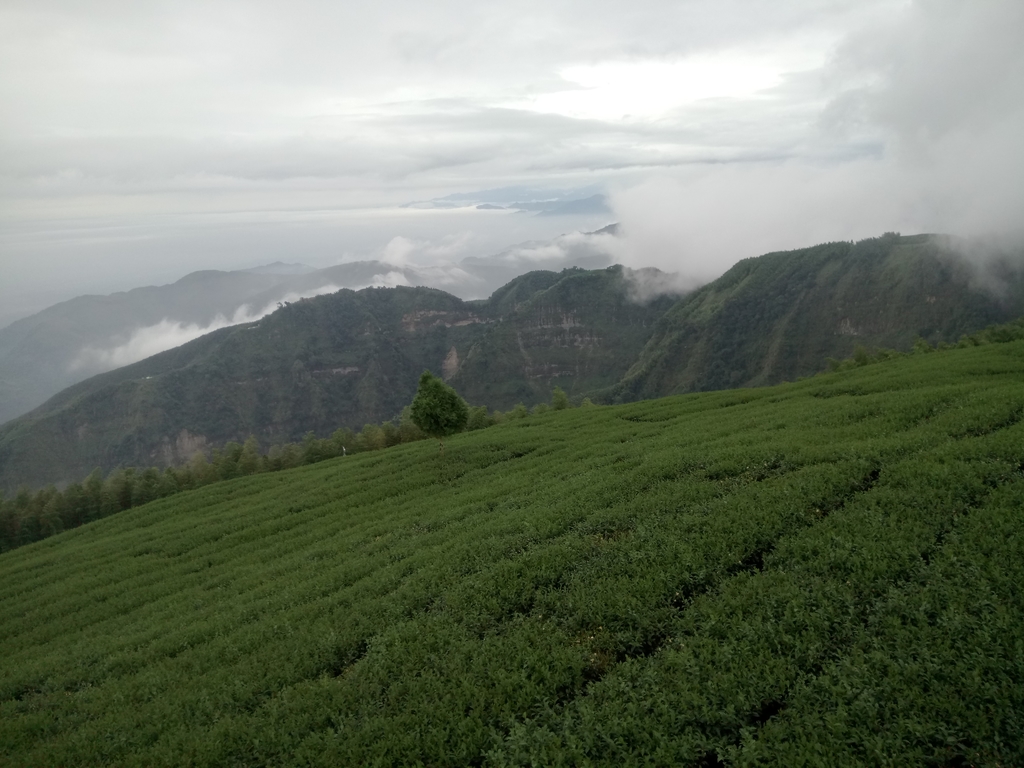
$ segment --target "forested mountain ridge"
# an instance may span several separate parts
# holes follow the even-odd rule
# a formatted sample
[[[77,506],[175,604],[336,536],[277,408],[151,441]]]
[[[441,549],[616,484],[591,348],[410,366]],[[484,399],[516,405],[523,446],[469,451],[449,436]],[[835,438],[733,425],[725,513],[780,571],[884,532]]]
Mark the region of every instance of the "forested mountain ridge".
[[[1015,261],[981,267],[967,262],[937,237],[888,235],[855,243],[839,242],[747,259],[711,283],[683,298],[664,296],[637,303],[635,276],[623,268],[530,272],[515,279],[484,300],[464,301],[438,290],[419,288],[349,290],[292,303],[256,323],[223,329],[178,348],[73,386],[35,411],[0,428],[0,490],[10,493],[23,482],[33,487],[80,479],[97,467],[165,465],[251,434],[264,446],[299,440],[308,430],[325,437],[341,426],[355,429],[394,418],[411,401],[418,376],[426,367],[444,376],[470,403],[500,410],[547,401],[556,384],[575,398],[622,402],[682,392],[759,385],[794,379],[825,369],[827,359],[849,357],[857,345],[908,350],[919,335],[933,345],[1024,314],[1024,279]]]
[[[279,272],[206,270],[190,273],[172,284],[142,287],[105,296],[85,295],[63,302],[0,329],[0,424],[31,410],[65,388],[94,375],[149,355],[127,349],[133,342],[145,349],[146,342],[138,334],[186,334],[193,327],[192,337],[206,328],[212,330],[226,324],[236,315],[255,316],[272,308],[276,302],[327,287],[364,286],[395,267],[379,262],[360,262],[294,274]],[[169,347],[167,343],[149,353]]]
[[[493,255],[467,257],[456,264],[424,265],[396,264],[375,260],[348,262],[320,269],[279,263],[249,270],[193,272],[171,284],[144,287],[104,296],[88,295],[65,301],[0,329],[0,425],[29,411],[63,389],[99,373],[130,364],[179,345],[215,329],[264,317],[280,303],[348,288],[358,290],[369,286],[400,285],[436,287],[463,298],[487,296],[529,270],[559,271],[569,265],[594,269],[610,266],[618,229],[614,224],[593,232],[572,232],[547,241],[525,241]]]
[[[918,335],[933,345],[1024,314],[1024,272],[1020,261],[973,265],[946,246],[943,238],[930,235],[904,236],[891,234],[854,243],[835,242],[796,251],[773,253],[739,262],[718,279],[682,299],[665,314],[626,376],[613,390],[614,399],[625,401],[687,392],[773,384],[821,371],[828,357],[841,358],[851,356],[856,345],[907,350]]]
[[[412,400],[418,375],[427,367],[450,379],[458,375],[465,397],[490,397],[492,408],[547,399],[554,384],[576,393],[598,380],[617,381],[633,361],[627,351],[641,344],[672,300],[665,298],[644,305],[628,302],[629,284],[620,266],[602,270],[527,273],[495,293],[491,300],[466,302],[436,289],[399,287],[346,290],[289,304],[258,322],[222,329],[177,348],[74,385],[29,414],[0,427],[0,488],[11,491],[23,482],[33,486],[79,479],[96,467],[165,465],[186,460],[195,452],[254,434],[264,446],[299,440],[308,430],[324,436],[341,427],[355,428],[392,419]],[[501,357],[509,335],[499,330],[508,324],[521,354],[532,360],[558,359],[560,367],[502,368],[500,388],[493,388],[488,361]],[[544,313],[572,323],[572,333],[564,337],[545,327]],[[625,322],[599,321],[597,316],[614,303]],[[577,347],[565,340],[586,337],[587,343]]]
[[[555,384],[577,399],[616,383],[632,363],[635,353],[649,337],[658,318],[674,304],[678,297],[663,295],[641,304],[633,299],[628,280],[630,275],[620,267],[597,271],[569,270],[545,289],[535,291],[503,316],[503,321],[484,328],[480,336],[460,357],[449,382],[471,402],[505,410],[520,402],[531,404],[547,401]],[[509,291],[499,296],[495,308],[508,307]]]
[[[143,326],[157,323],[164,318],[172,317],[206,326],[219,314],[231,314],[241,304],[279,284],[285,278],[274,275],[205,271],[191,274],[169,286],[147,287],[105,296],[82,296],[61,303],[0,329],[0,424],[39,405],[54,394],[97,371],[75,365],[82,348],[114,338],[130,323]]]

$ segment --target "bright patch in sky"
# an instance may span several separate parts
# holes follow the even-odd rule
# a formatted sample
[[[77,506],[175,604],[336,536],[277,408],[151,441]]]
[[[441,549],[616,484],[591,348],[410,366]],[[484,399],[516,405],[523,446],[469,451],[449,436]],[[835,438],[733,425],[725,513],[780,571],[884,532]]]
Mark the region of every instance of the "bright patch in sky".
[[[789,67],[782,61],[726,53],[693,57],[671,62],[658,61],[608,62],[595,65],[569,67],[560,73],[563,79],[574,84],[577,88],[540,95],[525,106],[534,111],[559,114],[580,119],[614,120],[626,118],[643,119],[656,119],[675,109],[703,99],[716,98],[748,98],[780,84]]]

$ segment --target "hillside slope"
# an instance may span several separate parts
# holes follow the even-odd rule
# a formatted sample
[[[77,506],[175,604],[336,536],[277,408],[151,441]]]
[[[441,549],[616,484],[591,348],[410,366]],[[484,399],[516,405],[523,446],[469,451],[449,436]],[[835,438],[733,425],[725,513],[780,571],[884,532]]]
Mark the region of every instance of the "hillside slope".
[[[525,292],[513,289],[496,294],[489,302],[502,313],[503,321],[486,326],[479,338],[463,351],[450,382],[467,400],[505,410],[520,402],[530,404],[548,401],[553,386],[558,385],[575,398],[615,385],[633,362],[636,352],[648,339],[657,320],[674,304],[678,297],[664,295],[640,304],[633,299],[629,285],[620,278],[630,273],[619,267],[606,270],[569,270],[542,290]]]
[[[1024,341],[892,360],[780,387],[684,396],[629,405],[555,412],[452,438],[443,457],[426,442],[228,482],[158,501],[0,556],[0,754],[5,765],[429,764],[434,765],[811,765],[949,765],[1016,765],[1024,762],[1024,603],[1019,592],[1024,579]]]
[[[974,267],[937,237],[888,235],[855,243],[841,242],[743,260],[721,277],[685,298],[663,317],[641,353],[612,395],[621,401],[686,392],[772,384],[822,371],[826,358],[850,357],[856,344],[908,351],[917,335],[931,343],[950,342],[993,323],[1005,322],[1024,314],[1024,270],[1021,262]]]
[[[937,237],[888,235],[855,243],[836,243],[744,260],[715,281],[679,300],[663,296],[641,304],[632,301],[637,285],[624,269],[540,271],[520,276],[485,300],[465,302],[424,289],[377,289],[297,301],[254,325],[225,330],[167,353],[74,386],[34,412],[0,428],[0,491],[79,479],[96,467],[165,465],[186,459],[196,451],[255,434],[263,445],[298,440],[310,429],[323,437],[339,428],[392,419],[411,398],[416,379],[425,366],[445,376],[471,403],[506,410],[520,401],[528,405],[547,400],[556,384],[578,398],[623,402],[675,393],[770,384],[823,370],[827,357],[849,357],[856,344],[909,350],[915,337],[948,342],[1024,313],[1024,270],[1018,262],[973,267]]]
[[[288,278],[283,276],[237,272],[204,271],[190,274],[172,285],[147,287],[106,296],[83,296],[61,303],[0,329],[0,424],[27,412],[61,390],[102,370],[94,363],[80,358],[85,348],[110,346],[126,342],[134,329],[155,324],[168,318],[201,326],[209,325],[219,313],[230,317],[238,307],[256,295],[264,293]]]
[[[369,286],[398,284],[439,288],[463,298],[485,296],[529,270],[559,271],[568,266],[603,268],[611,264],[617,227],[613,224],[595,232],[572,232],[547,241],[526,241],[495,254],[465,258],[460,263],[429,266],[397,265],[374,260],[345,263],[321,269],[278,264],[252,270],[226,272],[209,270],[192,273],[172,284],[144,287],[105,296],[81,296],[51,307],[0,329],[0,424],[30,411],[64,388],[102,372],[135,362],[231,322],[259,318],[280,303],[344,288],[357,290]]]
[[[309,430],[325,436],[340,427],[355,428],[392,419],[412,400],[419,375],[427,367],[450,379],[458,373],[461,392],[473,402],[501,408],[548,399],[555,383],[575,391],[618,380],[632,362],[632,351],[640,346],[673,300],[664,298],[644,305],[630,303],[621,267],[604,270],[527,273],[493,295],[493,300],[468,302],[432,288],[408,288],[349,290],[294,302],[255,323],[223,329],[171,350],[72,386],[31,413],[0,427],[0,489],[10,492],[23,482],[33,486],[80,479],[97,467],[166,465],[187,460],[194,452],[254,434],[264,446],[300,439]],[[528,359],[568,361],[563,367],[533,370],[518,364],[502,370],[500,388],[485,361],[502,356],[488,332],[508,325],[526,334],[519,349]],[[560,349],[566,342],[562,335],[529,330],[542,321],[535,311],[538,302],[572,319],[575,334],[585,334],[590,346],[568,354]],[[605,306],[619,306],[622,322],[604,320]]]
[[[260,317],[280,302],[345,287],[358,288],[373,284],[385,274],[400,275],[400,268],[377,261],[364,261],[296,273],[273,271],[225,271],[207,270],[191,273],[172,284],[142,287],[105,296],[83,296],[55,305],[0,330],[0,424],[28,412],[68,386],[179,344],[205,330],[223,326],[235,318]]]

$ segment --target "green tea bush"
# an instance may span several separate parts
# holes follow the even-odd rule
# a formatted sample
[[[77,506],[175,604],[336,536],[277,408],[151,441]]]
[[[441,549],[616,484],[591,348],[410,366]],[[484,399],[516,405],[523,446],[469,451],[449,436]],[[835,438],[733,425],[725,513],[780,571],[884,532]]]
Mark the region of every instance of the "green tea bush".
[[[780,387],[707,393],[618,406],[562,410],[452,437],[443,456],[422,442],[219,482],[152,501],[0,555],[0,762],[6,765],[833,765],[1024,765],[1024,600],[1024,340],[873,362]],[[25,493],[11,502],[28,508],[35,497]],[[79,491],[86,497],[98,486],[93,477]]]

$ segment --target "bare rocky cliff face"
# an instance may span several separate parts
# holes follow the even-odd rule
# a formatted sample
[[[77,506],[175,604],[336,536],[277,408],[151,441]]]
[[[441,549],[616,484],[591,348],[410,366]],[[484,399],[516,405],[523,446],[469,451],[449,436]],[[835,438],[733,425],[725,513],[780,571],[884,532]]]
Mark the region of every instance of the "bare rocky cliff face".
[[[162,466],[180,465],[185,463],[199,451],[207,455],[212,447],[204,435],[190,433],[187,429],[182,429],[173,441],[166,435],[157,448],[151,452],[151,464]]]

